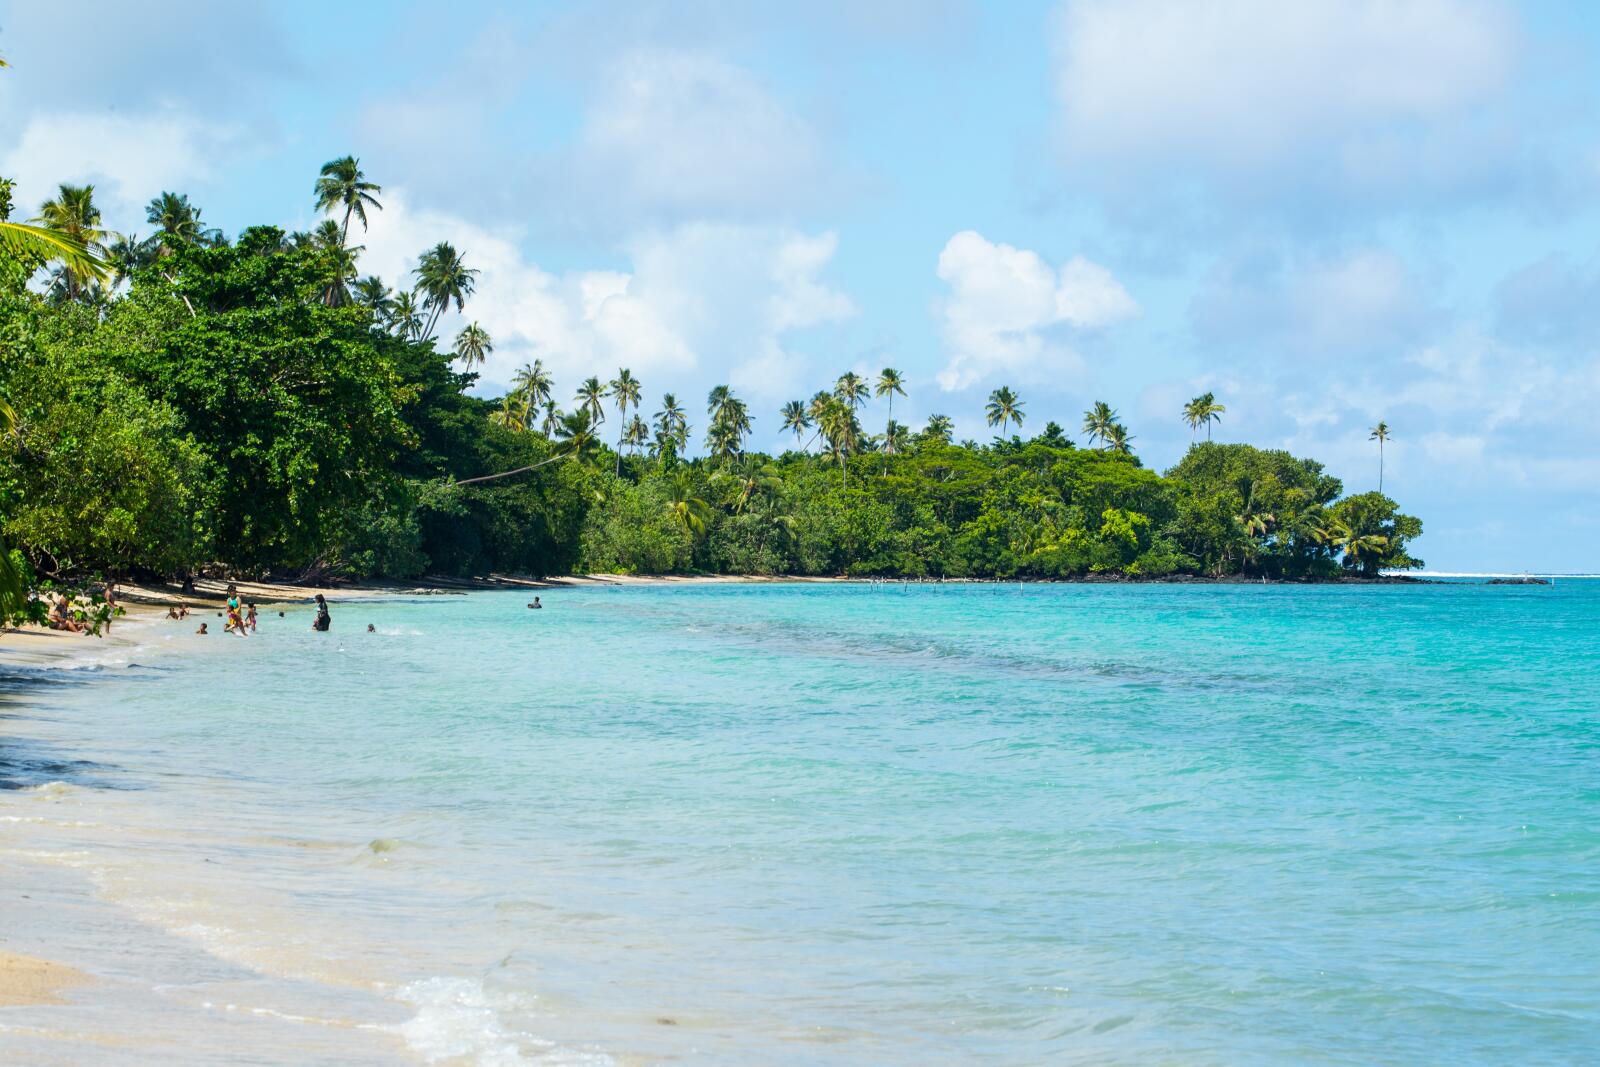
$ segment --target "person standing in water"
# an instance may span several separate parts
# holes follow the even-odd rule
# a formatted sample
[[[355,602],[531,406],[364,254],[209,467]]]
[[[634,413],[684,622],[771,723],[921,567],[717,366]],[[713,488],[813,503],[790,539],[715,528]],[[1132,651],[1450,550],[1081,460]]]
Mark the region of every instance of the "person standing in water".
[[[251,632],[255,632],[257,628],[257,608],[254,602],[248,603],[248,608],[245,620],[246,625]]]
[[[240,636],[247,636],[240,607],[240,599],[238,595],[236,586],[230,583],[227,591],[225,632],[232,632]]]
[[[316,594],[315,599],[317,606],[317,614],[312,625],[313,630],[319,632],[328,632],[331,625],[331,617],[323,594]]]

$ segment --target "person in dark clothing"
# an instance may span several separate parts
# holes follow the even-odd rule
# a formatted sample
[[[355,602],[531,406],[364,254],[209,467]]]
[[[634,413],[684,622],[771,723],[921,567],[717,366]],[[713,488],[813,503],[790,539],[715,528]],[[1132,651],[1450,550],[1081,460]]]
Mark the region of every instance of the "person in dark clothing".
[[[312,630],[320,632],[326,632],[330,629],[331,619],[326,601],[322,594],[317,594],[315,598],[317,605],[317,614],[312,625]]]

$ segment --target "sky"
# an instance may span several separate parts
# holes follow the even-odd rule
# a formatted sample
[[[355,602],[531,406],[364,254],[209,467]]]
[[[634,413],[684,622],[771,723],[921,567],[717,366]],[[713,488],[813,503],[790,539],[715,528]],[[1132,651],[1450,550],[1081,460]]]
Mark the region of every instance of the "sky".
[[[142,205],[164,189],[187,193],[227,233],[255,223],[311,228],[313,182],[323,161],[351,153],[383,191],[362,242],[361,270],[404,285],[421,249],[448,239],[482,272],[464,318],[489,330],[496,346],[475,391],[497,397],[518,365],[543,358],[563,399],[583,377],[629,368],[644,382],[647,416],[667,390],[697,413],[710,386],[728,382],[752,404],[756,448],[784,448],[776,409],[852,371],[897,367],[909,382],[894,418],[916,426],[935,412],[955,418],[958,436],[987,440],[983,402],[1001,384],[1023,396],[1029,434],[1053,419],[1074,432],[1094,400],[1117,408],[1147,466],[1167,469],[1191,443],[1182,403],[1208,389],[1228,408],[1214,435],[1319,459],[1354,492],[1377,487],[1380,459],[1369,428],[1388,422],[1383,488],[1427,526],[1414,550],[1434,569],[1596,571],[1600,517],[1600,6],[1479,0],[1096,0],[743,2],[259,5],[88,2],[0,6],[0,166],[29,212],[61,182],[93,182],[111,229],[148,233]]]

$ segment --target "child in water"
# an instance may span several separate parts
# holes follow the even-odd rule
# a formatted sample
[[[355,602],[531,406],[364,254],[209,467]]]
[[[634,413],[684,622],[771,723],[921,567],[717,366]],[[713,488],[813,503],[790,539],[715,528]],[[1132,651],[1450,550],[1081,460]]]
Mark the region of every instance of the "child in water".
[[[208,634],[207,623],[202,620],[195,634],[204,635]]]
[[[226,603],[227,618],[225,626],[225,632],[233,632],[240,636],[247,636],[240,609],[240,601],[236,587],[231,582],[227,589],[228,597]]]
[[[251,632],[255,632],[257,628],[257,606],[252,602],[248,604],[248,609],[245,621],[246,625]]]

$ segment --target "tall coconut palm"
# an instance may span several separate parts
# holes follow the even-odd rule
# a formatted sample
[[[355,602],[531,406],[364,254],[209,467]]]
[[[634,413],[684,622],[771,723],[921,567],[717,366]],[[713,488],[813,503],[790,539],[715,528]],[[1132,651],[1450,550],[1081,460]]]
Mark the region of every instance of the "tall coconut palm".
[[[1377,491],[1381,494],[1383,490],[1384,468],[1384,447],[1386,442],[1390,437],[1390,431],[1386,421],[1381,420],[1369,431],[1369,440],[1378,441],[1380,453],[1380,476]]]
[[[805,430],[812,426],[812,420],[807,411],[805,403],[799,400],[793,400],[784,404],[781,410],[782,424],[782,430],[792,430],[796,438],[797,443],[802,439]]]
[[[1099,440],[1105,444],[1109,444],[1111,428],[1117,424],[1117,414],[1105,401],[1097,401],[1091,409],[1085,412],[1082,425],[1082,432],[1089,441]]]
[[[474,365],[481,366],[485,363],[487,356],[493,352],[494,346],[489,334],[475,321],[459,332],[455,340],[455,354],[469,372]]]
[[[654,423],[658,438],[664,437],[673,441],[677,450],[681,451],[687,447],[690,431],[685,412],[673,393],[665,393],[663,397],[661,410],[654,414]]]
[[[108,232],[101,228],[101,211],[94,202],[94,185],[76,186],[64,183],[59,186],[57,197],[45,201],[33,223],[64,237],[71,248],[81,248],[98,262],[104,263],[105,250],[103,244]],[[74,269],[63,252],[54,257],[62,260],[66,293],[69,298],[75,299],[86,282],[99,279]],[[105,274],[102,266],[100,277]]]
[[[999,425],[1002,437],[1008,424],[1014,424],[1019,427],[1023,424],[1025,416],[1023,409],[1025,403],[1008,387],[1003,386],[991,392],[986,409],[986,417],[988,425],[993,426]]]
[[[1109,427],[1105,438],[1107,449],[1115,454],[1132,455],[1131,442],[1134,438],[1129,434],[1125,426],[1117,421]]]
[[[617,377],[609,383],[610,392],[619,413],[619,431],[615,473],[620,477],[620,465],[624,438],[627,433],[627,413],[630,406],[637,408],[641,393],[640,383],[627,368],[620,368]]]
[[[845,458],[858,447],[860,442],[860,428],[853,411],[845,400],[836,396],[829,399],[817,421],[820,430],[840,467],[842,486],[848,486],[848,468]]]
[[[414,290],[400,291],[394,296],[388,319],[389,328],[396,336],[409,341],[419,340],[424,322],[424,317]]]
[[[888,397],[887,424],[893,426],[893,402],[895,395],[905,396],[904,378],[895,368],[885,368],[880,371],[875,387],[874,395],[879,398]],[[884,442],[886,454],[894,454],[896,450],[894,435],[886,432]]]
[[[603,423],[605,416],[604,401],[608,394],[606,387],[597,377],[591,376],[581,384],[574,398],[579,410],[586,412],[591,422],[596,426]]]
[[[852,413],[869,398],[869,388],[865,379],[853,372],[847,372],[836,380],[833,394],[848,406]]]
[[[366,180],[356,157],[347,156],[324,163],[314,187],[315,205],[318,210],[332,215],[344,211],[340,235],[341,246],[347,238],[351,215],[359,219],[365,231],[368,224],[366,209],[381,210],[382,206],[374,194],[382,191],[381,186]]]
[[[542,360],[536,359],[531,365],[526,363],[513,375],[513,386],[531,407],[538,408],[550,399],[553,387],[553,379],[543,367]]]
[[[1194,398],[1185,405],[1183,415],[1184,421],[1190,426],[1192,433],[1202,424],[1207,428],[1207,440],[1211,441],[1211,423],[1220,421],[1220,417],[1227,410],[1225,406],[1216,402],[1214,394],[1209,391]]]
[[[430,313],[420,338],[431,338],[441,315],[454,303],[458,312],[464,310],[465,299],[472,294],[475,288],[478,271],[465,265],[463,256],[447,242],[441,242],[422,254],[414,271],[423,300],[423,307]]]
[[[650,440],[650,427],[639,414],[635,413],[627,425],[624,437],[624,441],[629,449],[635,451],[647,445]]]
[[[542,420],[540,424],[541,431],[548,437],[553,437],[557,436],[562,425],[564,417],[557,404],[552,400],[545,400],[542,409]]]

